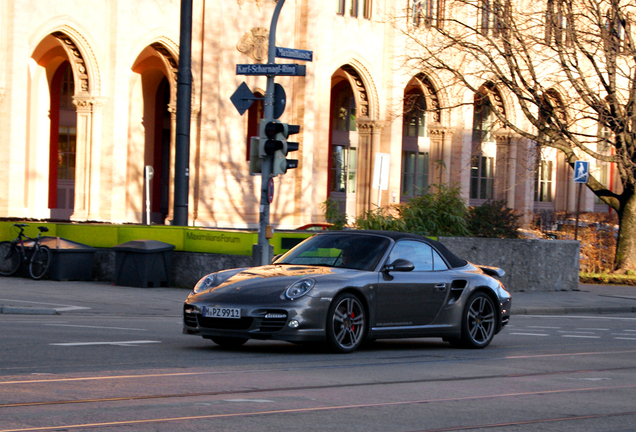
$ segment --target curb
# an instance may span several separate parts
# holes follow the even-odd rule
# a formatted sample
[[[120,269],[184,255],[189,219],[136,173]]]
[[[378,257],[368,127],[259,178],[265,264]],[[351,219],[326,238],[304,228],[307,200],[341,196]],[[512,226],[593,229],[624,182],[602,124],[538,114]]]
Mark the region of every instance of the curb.
[[[513,308],[511,311],[511,315],[557,315],[580,314],[582,313],[587,314],[608,314],[631,313],[636,313],[636,306],[618,306],[616,307],[557,307]]]
[[[9,314],[32,315],[58,315],[59,313],[54,309],[42,309],[23,307],[0,306],[0,314]]]

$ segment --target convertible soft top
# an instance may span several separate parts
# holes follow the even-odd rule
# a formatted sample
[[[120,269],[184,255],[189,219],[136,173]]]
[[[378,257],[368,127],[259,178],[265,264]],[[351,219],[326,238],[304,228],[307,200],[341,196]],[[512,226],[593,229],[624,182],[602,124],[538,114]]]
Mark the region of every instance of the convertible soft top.
[[[425,242],[431,246],[440,253],[452,268],[458,268],[466,266],[468,262],[458,257],[445,247],[442,243],[420,235],[409,233],[388,231],[372,230],[347,230],[343,231],[324,231],[319,235],[330,235],[347,234],[362,235],[367,234],[378,235],[390,238],[396,241],[403,239],[413,239]]]

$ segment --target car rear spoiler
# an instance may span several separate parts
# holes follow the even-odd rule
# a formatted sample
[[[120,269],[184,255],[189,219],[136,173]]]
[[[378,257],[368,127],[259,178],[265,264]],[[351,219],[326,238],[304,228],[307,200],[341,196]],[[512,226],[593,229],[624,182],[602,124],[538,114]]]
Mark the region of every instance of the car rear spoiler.
[[[505,275],[505,271],[503,269],[495,267],[485,266],[478,266],[484,273],[490,276],[495,277],[501,278]]]

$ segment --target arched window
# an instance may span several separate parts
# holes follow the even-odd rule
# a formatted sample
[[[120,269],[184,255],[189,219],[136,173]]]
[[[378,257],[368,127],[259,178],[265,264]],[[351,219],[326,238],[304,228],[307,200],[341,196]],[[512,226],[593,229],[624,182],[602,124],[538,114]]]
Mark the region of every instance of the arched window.
[[[255,100],[248,110],[247,125],[246,150],[246,161],[250,161],[250,147],[251,137],[259,136],[260,131],[259,130],[260,120],[264,118],[263,100]],[[258,92],[254,94],[256,98],[261,98],[264,96]]]
[[[470,199],[484,200],[493,199],[494,193],[494,184],[495,172],[494,159],[496,148],[494,141],[493,133],[496,122],[496,116],[493,110],[494,108],[490,99],[490,94],[497,89],[490,83],[483,86],[475,95],[474,104],[473,129],[472,134],[473,154],[471,166],[470,193]]]
[[[357,149],[350,139],[349,134],[356,131],[356,105],[352,89],[347,81],[343,81],[332,89],[331,120],[332,143],[331,148],[330,192],[356,193],[356,181],[358,156]]]
[[[77,119],[76,108],[73,103],[73,98],[75,91],[72,69],[68,62],[63,62],[56,71],[52,79],[50,92],[51,102],[50,118],[51,122],[49,188],[49,208],[53,210],[54,217],[65,219],[70,216],[74,208],[76,170],[77,132]]]
[[[428,189],[429,163],[429,142],[426,121],[426,100],[421,88],[413,87],[405,92],[403,110],[402,157],[401,197],[406,199],[425,194]]]

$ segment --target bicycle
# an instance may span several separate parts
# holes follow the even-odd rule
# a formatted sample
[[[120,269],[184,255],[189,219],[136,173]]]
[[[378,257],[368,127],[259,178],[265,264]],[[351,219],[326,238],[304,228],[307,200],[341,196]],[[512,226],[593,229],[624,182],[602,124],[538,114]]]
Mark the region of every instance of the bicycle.
[[[5,276],[10,276],[16,273],[22,263],[28,262],[29,274],[33,279],[38,280],[44,276],[49,268],[51,261],[51,252],[49,247],[41,244],[41,236],[43,232],[48,232],[48,228],[42,226],[38,227],[39,232],[36,238],[30,238],[24,234],[24,229],[28,224],[12,224],[20,230],[15,240],[0,242],[0,275]]]

